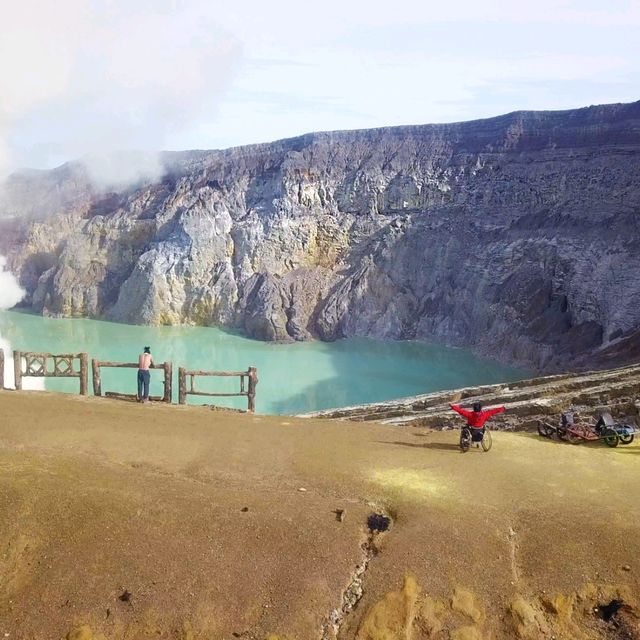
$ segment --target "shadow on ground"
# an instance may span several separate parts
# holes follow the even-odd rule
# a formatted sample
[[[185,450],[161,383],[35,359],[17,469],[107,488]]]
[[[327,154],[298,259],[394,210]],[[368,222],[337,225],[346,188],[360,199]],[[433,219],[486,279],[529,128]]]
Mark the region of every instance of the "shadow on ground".
[[[399,446],[414,448],[438,450],[460,451],[458,444],[454,443],[430,442],[421,444],[411,443],[400,441],[376,441],[382,444],[391,444]]]

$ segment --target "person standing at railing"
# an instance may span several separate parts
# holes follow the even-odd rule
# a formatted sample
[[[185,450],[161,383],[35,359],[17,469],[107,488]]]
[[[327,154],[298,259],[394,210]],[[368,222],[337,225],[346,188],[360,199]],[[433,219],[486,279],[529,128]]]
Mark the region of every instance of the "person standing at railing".
[[[138,402],[147,403],[149,402],[150,370],[154,365],[153,358],[151,354],[151,349],[149,346],[145,346],[142,354],[139,355],[139,366],[137,379],[138,385]]]

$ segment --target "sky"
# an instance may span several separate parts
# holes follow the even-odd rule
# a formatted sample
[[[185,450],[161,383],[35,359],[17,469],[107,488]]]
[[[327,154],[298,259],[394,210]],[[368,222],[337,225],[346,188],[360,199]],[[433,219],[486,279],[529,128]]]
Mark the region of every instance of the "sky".
[[[0,177],[19,167],[50,168],[70,159],[122,150],[221,148],[293,136],[312,131],[469,120],[524,109],[560,109],[640,99],[640,0],[495,1],[326,0],[322,3],[286,0],[55,0],[0,0]]]

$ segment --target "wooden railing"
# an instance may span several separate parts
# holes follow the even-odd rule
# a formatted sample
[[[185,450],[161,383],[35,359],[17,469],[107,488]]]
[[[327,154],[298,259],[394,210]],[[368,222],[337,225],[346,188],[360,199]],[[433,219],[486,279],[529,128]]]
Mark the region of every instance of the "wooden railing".
[[[230,397],[247,396],[247,411],[255,413],[256,388],[258,381],[257,369],[253,367],[241,372],[187,370],[181,367],[179,371],[179,404],[186,404],[188,395],[214,397]],[[22,380],[26,377],[50,377],[79,378],[80,395],[87,395],[88,381],[88,353],[60,354],[14,351],[14,373],[16,390],[22,390]],[[198,377],[240,377],[240,388],[238,392],[230,393],[198,391],[194,380]],[[138,363],[111,362],[91,359],[93,390],[95,396],[103,396],[101,374],[101,368],[125,368],[138,369]],[[171,361],[152,366],[153,370],[164,370],[164,395],[150,398],[155,401],[172,403],[172,380],[173,366]],[[137,398],[137,394],[129,394],[117,392],[105,391],[104,396],[114,398],[133,400]],[[5,388],[5,379],[4,375],[5,359],[4,349],[0,349],[0,390]],[[76,359],[79,363],[77,369],[74,366]],[[186,385],[189,377],[189,386]],[[24,372],[22,365],[24,359]]]
[[[101,368],[126,368],[139,369],[138,363],[131,363],[100,361],[96,359],[92,359],[92,376],[94,396],[103,396],[102,388],[101,373]],[[162,369],[164,372],[164,381],[163,379],[164,392],[163,396],[150,396],[150,400],[166,402],[170,404],[172,401],[172,381],[173,369],[172,362],[166,362],[152,365],[151,369]],[[129,394],[117,392],[105,391],[104,394],[107,397],[131,400],[137,400],[137,394]]]
[[[179,385],[179,404],[186,404],[187,396],[228,397],[247,396],[248,411],[253,413],[255,410],[256,387],[258,382],[257,369],[251,366],[247,371],[237,372],[209,371],[191,371],[181,367],[179,371],[178,381]],[[208,392],[197,390],[195,384],[195,378],[199,376],[206,377],[240,377],[240,392],[232,393]],[[187,378],[191,381],[187,389]],[[246,385],[245,378],[247,379]]]
[[[88,358],[87,353],[67,354],[57,354],[33,352],[23,352],[15,350],[13,354],[15,389],[22,390],[22,379],[26,377],[50,377],[79,378],[80,395],[87,395],[88,379]],[[78,363],[77,371],[74,366],[76,359]],[[25,363],[24,373],[22,366],[23,358]]]

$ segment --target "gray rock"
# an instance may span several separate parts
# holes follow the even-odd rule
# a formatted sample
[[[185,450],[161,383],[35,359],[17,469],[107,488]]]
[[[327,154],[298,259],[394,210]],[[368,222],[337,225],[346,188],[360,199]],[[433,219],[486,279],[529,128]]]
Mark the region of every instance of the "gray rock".
[[[161,182],[141,184],[109,194],[95,192],[78,162],[47,172],[22,173],[11,178],[0,202],[0,247],[28,293],[27,304],[48,315],[104,317],[133,323],[221,325],[243,329],[250,336],[264,340],[332,340],[347,336],[370,336],[386,339],[426,339],[469,348],[502,360],[548,370],[624,361],[640,355],[640,259],[637,222],[640,211],[640,102],[559,112],[520,112],[473,122],[306,135],[294,139],[227,150],[164,154],[166,174]]]

